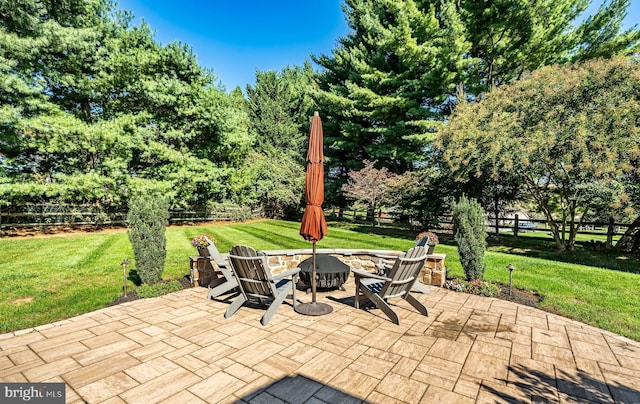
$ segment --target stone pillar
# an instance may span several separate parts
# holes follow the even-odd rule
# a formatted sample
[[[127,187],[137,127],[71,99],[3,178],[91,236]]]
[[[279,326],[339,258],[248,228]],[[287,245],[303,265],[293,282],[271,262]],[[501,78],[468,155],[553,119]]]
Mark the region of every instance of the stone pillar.
[[[427,256],[424,268],[421,272],[419,280],[428,285],[432,285],[442,287],[446,280],[446,275],[445,262],[446,254],[431,254]]]
[[[213,265],[211,257],[195,256],[190,256],[190,273],[192,284],[192,286],[208,286],[211,281],[217,277]]]

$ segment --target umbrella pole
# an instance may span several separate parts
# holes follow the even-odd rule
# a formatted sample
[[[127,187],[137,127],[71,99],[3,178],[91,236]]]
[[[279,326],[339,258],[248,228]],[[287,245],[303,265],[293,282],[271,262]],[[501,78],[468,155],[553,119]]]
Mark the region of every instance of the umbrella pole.
[[[312,289],[312,303],[316,303],[316,243],[317,242],[313,241],[312,246],[313,246],[312,259],[312,266],[313,264],[312,271],[311,283]]]
[[[331,305],[325,303],[319,302],[321,303],[316,302],[316,244],[317,243],[313,242],[312,263],[311,283],[312,293],[312,302],[304,303],[299,304],[295,305],[294,310],[299,313],[305,315],[310,315],[315,316],[324,315],[330,313],[333,309]]]

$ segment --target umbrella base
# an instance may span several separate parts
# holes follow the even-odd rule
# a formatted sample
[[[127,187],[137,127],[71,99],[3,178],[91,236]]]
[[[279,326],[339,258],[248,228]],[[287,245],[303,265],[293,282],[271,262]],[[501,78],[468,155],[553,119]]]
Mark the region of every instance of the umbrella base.
[[[324,303],[311,302],[309,303],[303,303],[296,305],[295,310],[297,313],[305,315],[316,316],[325,315],[331,313],[333,308],[329,305]]]

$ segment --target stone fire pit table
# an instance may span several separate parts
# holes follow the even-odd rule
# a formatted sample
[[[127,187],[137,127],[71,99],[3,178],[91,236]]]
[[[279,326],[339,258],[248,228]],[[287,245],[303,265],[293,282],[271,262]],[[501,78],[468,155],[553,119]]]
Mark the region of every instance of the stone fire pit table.
[[[377,273],[379,264],[387,262],[390,259],[402,254],[402,251],[388,250],[346,249],[320,248],[316,250],[317,252],[317,257],[326,256],[330,256],[339,260],[350,268],[367,271],[373,273]],[[312,258],[312,249],[291,249],[289,250],[262,250],[258,252],[263,254],[267,257],[270,269],[274,275],[298,267],[304,261]],[[427,261],[418,280],[424,284],[443,287],[446,276],[446,270],[444,264],[445,254],[433,254],[427,256]],[[304,272],[300,271],[300,277],[304,276]],[[311,264],[309,264],[309,270],[311,270]],[[345,276],[349,276],[348,271]],[[322,266],[318,263],[318,267]]]
[[[341,286],[349,279],[350,267],[339,259],[333,256],[324,254],[320,254],[316,256],[316,287],[320,289],[336,288],[345,289]],[[298,266],[301,268],[300,277],[301,282],[307,287],[311,288],[311,274],[313,270],[313,256],[301,262]]]

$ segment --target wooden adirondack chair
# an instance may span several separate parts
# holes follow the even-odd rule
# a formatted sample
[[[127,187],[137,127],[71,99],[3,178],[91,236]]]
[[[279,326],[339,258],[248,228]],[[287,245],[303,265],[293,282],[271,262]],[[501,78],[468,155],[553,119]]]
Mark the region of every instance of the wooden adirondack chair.
[[[431,239],[427,236],[425,236],[415,241],[414,247],[422,247],[427,248],[430,240]]]
[[[397,258],[393,266],[386,275],[375,275],[362,270],[352,269],[355,277],[356,288],[355,301],[355,306],[358,310],[361,297],[371,301],[389,317],[395,324],[399,325],[399,318],[397,314],[387,303],[387,299],[396,298],[403,298],[423,315],[428,316],[427,308],[410,293],[426,260],[426,250],[422,247],[414,247],[409,250],[404,255]]]
[[[388,276],[396,261],[397,256],[382,256],[380,255],[376,257],[383,259],[377,266],[378,270],[378,275],[384,276]],[[429,237],[425,236],[415,242],[413,250],[411,255],[417,257],[423,254],[420,250],[415,248],[416,247],[424,249],[424,254],[428,253],[427,249],[429,241]],[[429,286],[422,283],[418,281],[414,283],[413,291],[418,292],[425,294],[430,294]]]
[[[228,318],[238,311],[243,304],[250,301],[268,305],[267,310],[261,320],[261,325],[266,325],[270,320],[289,293],[292,294],[293,305],[295,309],[296,299],[296,286],[297,278],[300,268],[295,268],[277,275],[272,275],[268,265],[267,257],[257,254],[256,250],[248,246],[236,245],[232,249],[228,257],[232,271],[239,284],[240,294],[231,304],[226,311],[224,317]]]
[[[216,298],[224,294],[232,291],[238,287],[238,280],[234,277],[229,264],[223,257],[218,250],[213,241],[212,241],[207,238],[209,255],[213,259],[222,275],[222,278],[214,279],[209,285],[209,289],[207,297],[210,299]]]

